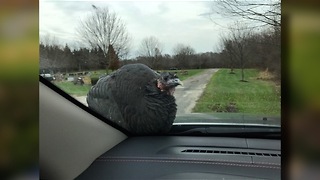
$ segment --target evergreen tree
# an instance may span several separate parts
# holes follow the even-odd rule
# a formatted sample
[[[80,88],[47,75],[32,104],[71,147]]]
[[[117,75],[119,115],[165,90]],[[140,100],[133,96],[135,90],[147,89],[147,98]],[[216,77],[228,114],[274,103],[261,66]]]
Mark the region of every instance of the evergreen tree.
[[[109,45],[108,50],[107,56],[109,63],[109,64],[108,68],[112,70],[113,71],[119,68],[120,66],[120,62],[118,56],[115,51],[112,45]]]

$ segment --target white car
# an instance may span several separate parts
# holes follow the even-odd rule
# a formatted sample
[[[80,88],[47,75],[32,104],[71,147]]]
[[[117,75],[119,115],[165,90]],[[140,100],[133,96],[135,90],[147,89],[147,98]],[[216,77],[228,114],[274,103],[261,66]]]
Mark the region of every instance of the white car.
[[[40,76],[44,77],[46,80],[51,81],[55,80],[55,79],[54,75],[47,73],[45,74],[40,74]]]

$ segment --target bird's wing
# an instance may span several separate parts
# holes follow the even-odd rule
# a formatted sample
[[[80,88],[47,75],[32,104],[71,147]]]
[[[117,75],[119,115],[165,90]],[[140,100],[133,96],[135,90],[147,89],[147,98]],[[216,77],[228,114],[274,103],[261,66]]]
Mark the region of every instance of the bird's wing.
[[[124,123],[122,115],[116,102],[114,98],[114,97],[111,84],[115,83],[114,82],[113,78],[110,76],[105,76],[101,78],[100,78],[98,82],[93,86],[92,87],[87,96],[87,101],[89,108],[97,112],[109,120],[110,120],[118,124],[123,127],[127,127],[121,123]]]
[[[162,92],[157,94],[152,94],[146,95],[145,100],[144,107],[142,113],[142,115],[147,118],[139,120],[144,122],[144,124],[148,124],[143,128],[145,129],[140,128],[141,133],[146,133],[150,134],[155,133],[161,133],[168,132],[175,118],[177,109],[177,106],[175,102],[175,98],[173,96],[169,96],[166,92]],[[129,126],[131,125],[130,123]]]

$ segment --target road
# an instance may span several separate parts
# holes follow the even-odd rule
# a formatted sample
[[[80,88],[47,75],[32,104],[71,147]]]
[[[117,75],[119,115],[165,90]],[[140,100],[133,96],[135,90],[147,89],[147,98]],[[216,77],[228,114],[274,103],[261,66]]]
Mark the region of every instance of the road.
[[[183,86],[177,86],[174,95],[175,96],[178,110],[177,111],[177,115],[191,113],[192,109],[195,105],[197,100],[201,95],[208,82],[214,73],[218,71],[218,69],[206,69],[201,73],[197,75],[191,77],[183,81]],[[87,96],[75,96],[74,98],[76,99],[82,103],[87,106],[86,97]]]
[[[178,110],[177,111],[177,115],[186,114],[191,113],[192,110],[196,103],[196,102],[201,95],[207,84],[214,73],[218,71],[218,69],[206,69],[201,74],[193,76],[183,81],[183,86],[180,86],[176,87],[176,92],[175,90],[174,97],[175,95]]]

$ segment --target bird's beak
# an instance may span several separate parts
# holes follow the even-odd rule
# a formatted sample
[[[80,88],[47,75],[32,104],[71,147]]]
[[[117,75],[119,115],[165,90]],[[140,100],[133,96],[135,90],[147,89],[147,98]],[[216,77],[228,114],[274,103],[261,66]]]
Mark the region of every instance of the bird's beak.
[[[183,86],[183,85],[182,81],[178,78],[176,78],[169,80],[169,82],[168,83],[174,86],[178,86],[179,85]]]

